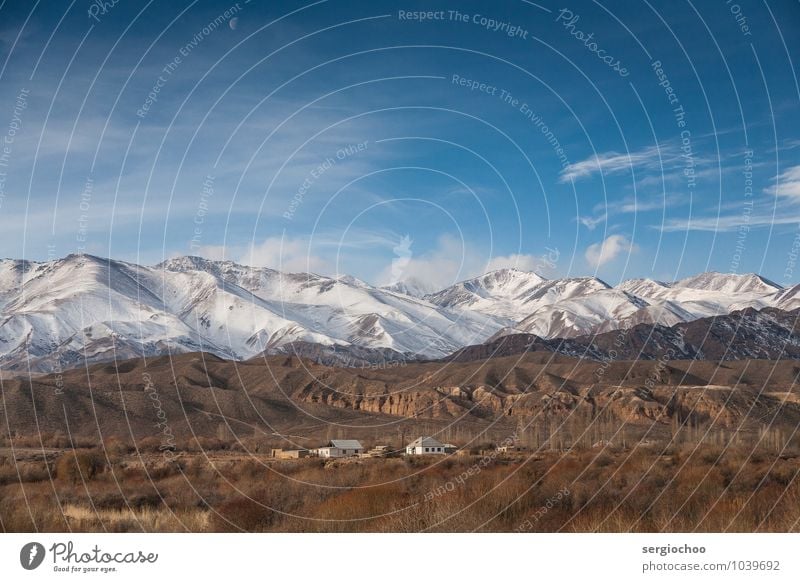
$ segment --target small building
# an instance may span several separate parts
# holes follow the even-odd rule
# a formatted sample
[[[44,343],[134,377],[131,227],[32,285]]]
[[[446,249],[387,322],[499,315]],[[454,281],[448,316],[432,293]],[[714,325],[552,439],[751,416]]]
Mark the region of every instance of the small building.
[[[310,455],[310,451],[307,449],[271,449],[271,457],[279,459],[296,459],[308,457]]]
[[[444,450],[446,454],[451,454],[455,453],[459,450],[457,446],[449,443],[444,445]]]
[[[364,451],[363,445],[357,440],[339,439],[328,441],[328,444],[314,450],[316,455],[323,458],[340,458],[361,455]]]
[[[433,437],[419,437],[406,447],[406,455],[445,454],[445,445]]]

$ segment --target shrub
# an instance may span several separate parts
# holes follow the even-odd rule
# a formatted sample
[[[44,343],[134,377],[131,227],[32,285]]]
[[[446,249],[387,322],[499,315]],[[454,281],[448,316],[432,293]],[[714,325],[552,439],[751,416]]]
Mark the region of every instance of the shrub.
[[[226,501],[216,508],[217,512],[212,516],[212,531],[225,532],[236,532],[240,531],[253,532],[267,531],[280,515],[264,504],[252,499],[239,497]]]
[[[125,443],[116,437],[109,437],[104,444],[105,451],[109,459],[115,460],[131,451],[128,444]]]
[[[158,452],[161,445],[162,444],[160,439],[154,436],[150,436],[142,439],[136,443],[137,447],[140,452]]]
[[[100,455],[92,451],[72,451],[64,454],[57,460],[55,473],[58,479],[74,483],[84,480],[91,480],[105,468],[104,463]]]

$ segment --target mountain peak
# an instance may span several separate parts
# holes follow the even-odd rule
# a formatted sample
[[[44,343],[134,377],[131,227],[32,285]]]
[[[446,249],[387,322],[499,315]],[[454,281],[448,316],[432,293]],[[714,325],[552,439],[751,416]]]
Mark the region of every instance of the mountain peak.
[[[547,281],[536,273],[510,268],[496,270],[458,283],[441,291],[425,296],[428,300],[442,307],[455,308],[467,308],[488,315],[512,320],[518,317],[521,312],[524,298],[532,293],[534,289]]]
[[[154,266],[156,269],[173,271],[190,270],[205,270],[211,266],[218,266],[224,264],[236,264],[227,260],[223,261],[213,260],[198,256],[192,255],[187,255],[171,258],[163,261]]]
[[[483,276],[492,275],[515,276],[523,275],[524,276],[534,276],[544,280],[544,277],[540,276],[537,272],[516,268],[518,267],[505,267],[486,272]]]
[[[338,281],[351,286],[363,288],[369,288],[372,286],[360,279],[354,276],[346,274],[342,274],[334,278]]]
[[[497,288],[505,286],[513,286],[539,284],[547,280],[533,271],[526,271],[515,268],[500,268],[466,280],[462,282],[465,285],[477,285]]]
[[[686,288],[724,293],[752,293],[757,294],[774,293],[782,289],[781,286],[755,273],[739,274],[710,271],[682,279],[673,283],[672,288]]]
[[[384,290],[417,298],[422,298],[437,291],[432,285],[416,277],[411,277],[380,287]]]
[[[602,332],[647,323],[670,325],[727,313],[736,309],[774,307],[785,310],[800,307],[800,286],[785,289],[755,274],[703,273],[671,284],[645,279],[629,280],[612,289],[596,277],[577,277],[547,280],[536,273],[513,268],[496,269],[429,295],[427,282],[413,278],[379,289],[346,274],[335,278],[299,273],[293,274],[193,256],[174,257],[152,268],[82,253],[47,262],[5,261],[0,264],[0,306],[4,318],[0,330],[0,365],[27,364],[27,357],[80,359],[87,357],[100,359],[114,355],[109,345],[124,346],[132,353],[162,354],[167,350],[190,351],[205,349],[223,357],[248,357],[270,347],[301,341],[322,345],[346,345],[439,357],[469,343],[481,342],[505,326],[550,338]]]

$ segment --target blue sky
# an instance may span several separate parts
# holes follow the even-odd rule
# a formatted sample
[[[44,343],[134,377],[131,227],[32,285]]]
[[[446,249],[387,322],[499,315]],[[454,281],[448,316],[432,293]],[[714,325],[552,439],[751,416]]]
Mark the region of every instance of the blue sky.
[[[41,260],[80,251],[150,264],[178,255],[196,254],[295,271],[351,274],[379,285],[412,276],[436,287],[494,268],[514,266],[552,276],[597,275],[611,283],[636,276],[670,280],[702,271],[758,272],[784,285],[800,282],[792,257],[800,245],[800,171],[799,2],[645,2],[634,12],[626,2],[256,2],[106,2],[68,2],[3,2],[0,6],[0,136],[6,148],[0,163],[0,242],[3,256]]]

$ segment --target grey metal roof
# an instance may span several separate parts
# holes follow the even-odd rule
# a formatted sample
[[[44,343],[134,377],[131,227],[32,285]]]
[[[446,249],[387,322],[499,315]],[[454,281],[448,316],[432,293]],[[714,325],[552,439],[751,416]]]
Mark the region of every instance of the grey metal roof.
[[[357,440],[348,439],[342,440],[337,439],[335,440],[331,440],[328,446],[333,447],[344,449],[363,449],[362,444]]]
[[[444,447],[444,444],[432,437],[420,437],[407,446],[412,447]]]

